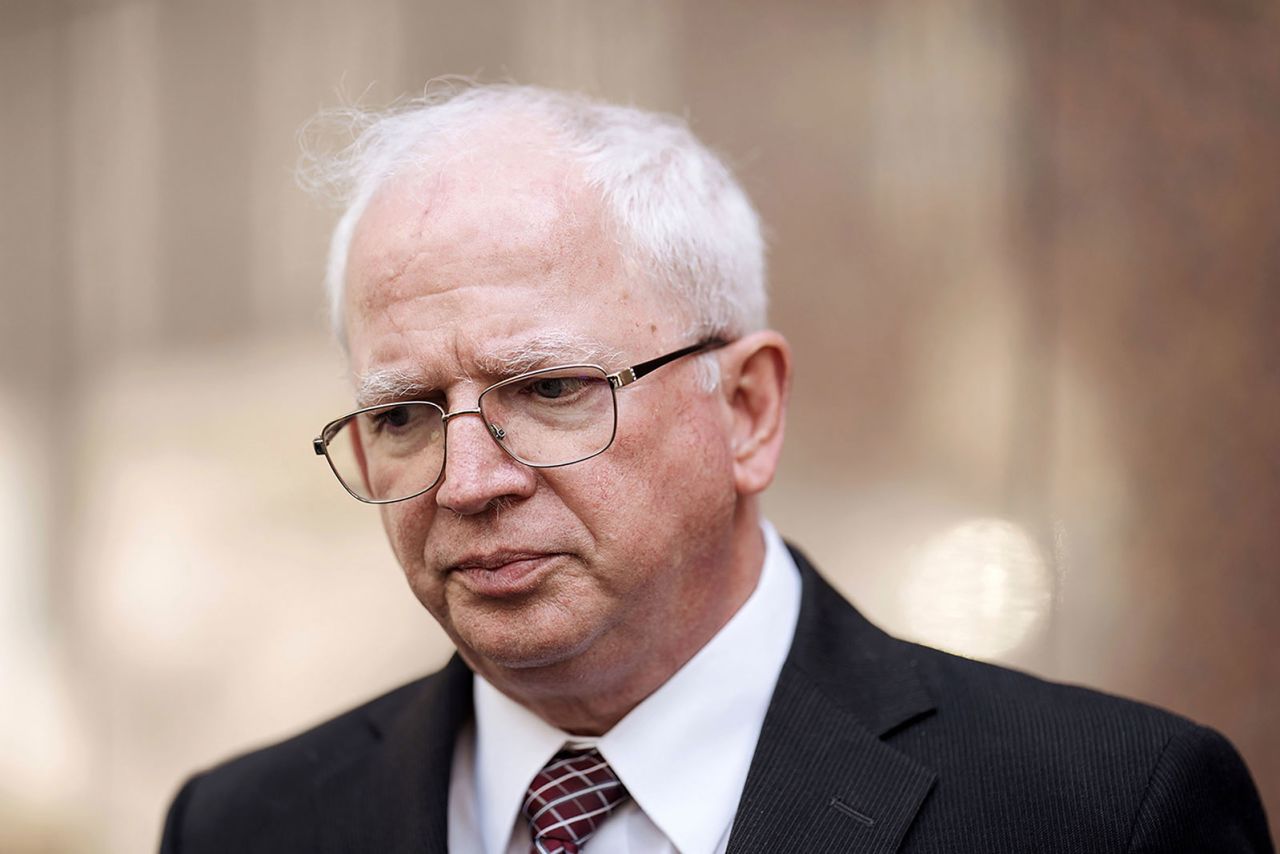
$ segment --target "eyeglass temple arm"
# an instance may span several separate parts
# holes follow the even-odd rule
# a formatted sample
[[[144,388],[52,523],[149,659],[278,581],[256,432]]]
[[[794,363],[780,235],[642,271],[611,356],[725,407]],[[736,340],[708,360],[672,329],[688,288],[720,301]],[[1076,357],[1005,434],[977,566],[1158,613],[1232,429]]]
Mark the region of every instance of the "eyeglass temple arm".
[[[611,385],[615,388],[620,388],[636,381],[657,369],[685,356],[725,346],[728,342],[718,338],[713,338],[680,349],[662,356],[629,367],[607,377]]]

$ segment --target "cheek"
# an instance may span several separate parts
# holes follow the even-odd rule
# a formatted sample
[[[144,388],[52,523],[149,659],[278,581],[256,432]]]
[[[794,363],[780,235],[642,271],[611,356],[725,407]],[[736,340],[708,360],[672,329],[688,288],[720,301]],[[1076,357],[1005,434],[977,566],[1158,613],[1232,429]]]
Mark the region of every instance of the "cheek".
[[[723,435],[704,422],[691,421],[683,425],[681,433],[670,438],[662,455],[653,465],[656,477],[663,485],[663,505],[672,517],[671,526],[683,534],[675,540],[696,549],[696,544],[715,539],[726,532],[730,524],[735,497],[730,456]]]
[[[676,560],[723,535],[731,519],[734,494],[731,458],[723,431],[718,428],[709,407],[693,406],[657,409],[631,428],[608,453],[618,452],[599,478],[600,488],[592,498],[614,534],[635,549],[652,551],[664,561]]]
[[[421,498],[380,507],[382,522],[394,553],[415,591],[421,599],[422,593],[418,584],[425,575],[425,545],[428,531],[434,516],[434,503],[431,497],[425,496]]]
[[[680,496],[706,492],[719,495],[726,490],[732,492],[732,467],[727,426],[722,421],[714,397],[695,397],[655,411],[649,420],[649,439],[637,453],[645,456],[645,465],[654,471],[656,478],[667,484],[672,494]]]

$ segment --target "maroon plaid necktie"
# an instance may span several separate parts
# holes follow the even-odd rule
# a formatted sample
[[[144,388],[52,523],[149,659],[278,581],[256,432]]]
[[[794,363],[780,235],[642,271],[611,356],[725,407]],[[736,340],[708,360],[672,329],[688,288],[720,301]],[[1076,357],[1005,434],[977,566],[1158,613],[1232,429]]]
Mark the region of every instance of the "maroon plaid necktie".
[[[562,750],[539,772],[530,785],[521,811],[531,826],[532,836],[531,854],[577,854],[595,832],[602,821],[628,797],[628,793],[597,749],[585,750]]]

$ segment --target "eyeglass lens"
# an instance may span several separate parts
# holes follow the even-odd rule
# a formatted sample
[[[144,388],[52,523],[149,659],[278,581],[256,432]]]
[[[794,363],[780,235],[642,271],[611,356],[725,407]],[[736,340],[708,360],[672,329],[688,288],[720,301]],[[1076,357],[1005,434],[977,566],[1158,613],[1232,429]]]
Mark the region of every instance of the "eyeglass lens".
[[[494,385],[481,394],[478,406],[490,436],[513,458],[537,468],[567,465],[599,454],[611,444],[617,424],[613,391],[604,372],[598,368],[577,366],[529,373]],[[433,403],[411,402],[378,407],[356,414],[333,426],[324,438],[327,455],[336,475],[350,491],[366,501],[387,502],[410,497],[433,487],[443,472],[446,441],[444,412]]]

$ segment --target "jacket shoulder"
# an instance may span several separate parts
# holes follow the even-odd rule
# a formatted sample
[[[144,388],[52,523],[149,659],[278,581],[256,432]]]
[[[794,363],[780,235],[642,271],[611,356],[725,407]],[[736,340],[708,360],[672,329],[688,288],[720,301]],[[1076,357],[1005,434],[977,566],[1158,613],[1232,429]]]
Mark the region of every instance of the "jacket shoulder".
[[[315,784],[331,769],[338,767],[347,759],[364,749],[380,735],[375,721],[392,715],[433,677],[427,677],[401,686],[286,739],[250,751],[222,762],[202,774],[207,789],[227,788],[228,793],[251,791],[258,797],[271,798],[287,797],[301,783]]]
[[[1016,669],[970,659],[904,641],[896,641],[909,649],[921,673],[938,696],[947,698],[938,713],[955,719],[955,724],[999,728],[1012,735],[1025,731],[1046,747],[1055,746],[1055,738],[1071,740],[1073,736],[1122,748],[1129,746],[1138,750],[1157,748],[1175,734],[1197,726],[1193,721],[1165,709],[1088,687],[1052,681]]]
[[[943,820],[949,812],[965,826],[977,815],[1012,828],[1024,816],[1055,814],[1106,850],[1131,851],[1201,850],[1226,851],[1272,851],[1265,814],[1246,764],[1223,735],[1167,710],[1084,687],[1053,682],[1012,669],[966,659],[899,640],[940,702],[930,719],[891,738],[895,745],[939,770],[939,789],[932,805]]]
[[[226,850],[240,837],[260,839],[278,824],[278,818],[296,808],[334,776],[366,754],[380,738],[378,721],[390,719],[428,686],[438,674],[399,687],[284,740],[249,751],[196,774],[186,781],[168,809],[161,845],[162,854],[173,854],[195,850]],[[192,847],[213,844],[212,848]]]

